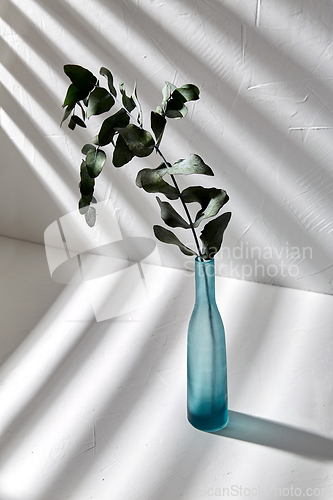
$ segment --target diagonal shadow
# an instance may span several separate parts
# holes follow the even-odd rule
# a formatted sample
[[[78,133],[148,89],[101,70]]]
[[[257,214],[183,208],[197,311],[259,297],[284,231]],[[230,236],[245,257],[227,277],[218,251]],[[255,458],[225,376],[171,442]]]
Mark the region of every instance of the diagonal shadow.
[[[2,100],[2,108],[15,123],[17,123],[22,132],[26,135],[34,146],[41,154],[44,158],[52,164],[58,165],[59,171],[63,177],[64,182],[70,187],[73,183],[73,172],[70,171],[64,157],[59,152],[52,142],[43,136],[41,127],[34,122],[30,116],[18,102],[13,97],[4,85],[0,83],[0,96]]]
[[[28,91],[51,117],[55,117],[59,114],[59,104],[53,92],[51,92],[50,87],[46,86],[40,79],[36,78],[34,73],[29,66],[12,48],[2,37],[0,40],[0,61],[12,75],[21,85],[25,89]]]
[[[22,260],[22,253],[17,252],[16,248],[12,246],[13,239],[9,236],[0,236],[6,242],[0,241],[1,255],[1,288],[0,292],[1,298],[1,324],[0,341],[1,347],[0,370],[21,344],[37,326],[42,321],[46,311],[52,307],[53,303],[60,299],[63,289],[63,285],[50,286],[51,279],[46,280],[43,278],[31,282],[23,288],[21,279],[16,276],[11,274],[11,270],[19,255],[27,269],[31,264],[29,257],[31,255],[29,249],[25,246],[34,245],[38,253],[43,253],[44,258],[44,251],[39,244],[22,241],[19,243],[25,249],[25,255]],[[38,306],[35,305],[34,315],[23,316],[16,311],[20,310],[22,302],[26,301],[28,296],[33,297],[38,302]],[[4,287],[3,273],[4,271],[11,281],[10,286]],[[38,268],[38,272],[43,273],[47,265],[46,258]],[[25,166],[23,161],[18,155],[18,163]],[[23,183],[26,180],[22,176]],[[24,289],[24,295],[21,294]]]
[[[70,12],[68,8],[61,6],[61,2],[51,5],[44,1],[42,7],[46,9],[59,20],[66,20],[65,22],[75,29],[76,35],[85,44],[89,43],[92,49],[98,48],[109,61],[111,55],[105,51],[105,47],[101,43],[99,33],[97,37],[90,31],[87,33],[86,31],[82,32],[82,27],[87,25],[86,23],[80,15],[76,14],[75,16]],[[240,192],[244,191],[244,175],[240,172],[241,170],[240,165],[236,163],[234,159],[230,158],[225,152],[224,156],[227,162],[235,167],[233,175],[237,177],[236,182],[238,191]],[[264,197],[264,192],[257,182],[247,179],[247,188],[244,194],[244,197],[249,198],[249,193],[259,191]],[[209,71],[209,68],[201,61],[191,54],[187,53],[187,56],[195,60],[197,62],[191,66],[194,68],[199,67],[200,71],[202,70]],[[248,103],[246,104],[248,108],[245,110],[244,117],[252,116],[260,112]],[[112,59],[116,59],[117,63],[121,60],[122,65],[124,66],[124,57],[119,55],[117,51],[113,46],[112,53]],[[271,120],[269,120],[265,117],[261,116],[260,119],[264,121],[267,126],[272,128],[274,125]],[[233,102],[233,97],[230,102],[230,89],[225,96],[224,101],[227,103]],[[286,214],[292,224],[295,224],[297,230],[298,226],[295,219],[290,217],[289,210]],[[271,147],[280,142],[281,141],[276,141],[276,134],[274,133],[274,140],[269,141]],[[318,249],[321,253],[321,257],[324,259],[327,257],[322,249]],[[148,84],[144,87],[146,95],[149,86],[151,86],[150,82],[146,82]],[[149,36],[149,32],[140,25],[144,32]],[[135,23],[130,27],[137,30],[138,28]],[[271,226],[275,224],[275,220],[269,220]],[[303,150],[299,150],[300,154],[304,155],[305,154]],[[165,50],[159,49],[164,55]],[[216,145],[212,144],[213,149],[216,149]],[[167,55],[168,60],[170,60],[169,53]],[[208,137],[206,142],[210,142]],[[115,15],[114,10],[111,14]],[[219,101],[222,96],[219,95]],[[196,73],[196,69],[192,71]],[[212,88],[210,92],[214,92]],[[264,130],[268,130],[266,126]],[[236,174],[238,170],[240,174]],[[223,83],[227,86],[226,82]]]
[[[182,331],[177,314],[179,307],[176,299],[172,299],[172,306],[164,308],[155,320],[155,328],[158,330],[158,326],[168,324],[168,328],[160,330],[153,336],[151,331],[147,336],[140,354],[133,364],[129,366],[123,379],[118,381],[119,389],[113,393],[105,394],[103,399],[98,406],[94,419],[93,426],[98,428],[98,420],[108,418],[108,434],[93,452],[93,463],[86,454],[86,461],[84,456],[85,450],[76,456],[69,458],[71,468],[75,469],[71,471],[70,490],[72,484],[77,484],[90,470],[109,447],[108,443],[120,430],[125,420],[131,412],[137,402],[144,395],[148,381],[151,377],[154,366],[158,363],[161,357],[165,360],[172,355],[172,350],[166,353],[162,347],[174,335],[170,329],[176,327],[177,331]],[[42,495],[35,500],[43,500],[50,497],[60,478],[63,480],[68,475],[68,462],[60,461],[56,471],[47,487],[47,491],[43,491]],[[73,363],[72,352],[54,378],[58,385],[64,386],[77,370],[77,366]],[[96,339],[90,333],[84,341],[84,351],[79,345],[81,358],[88,358],[96,347]],[[188,296],[184,291],[187,287],[183,288],[184,284],[184,276],[174,288],[173,297],[177,297],[180,293],[186,300]],[[109,320],[95,325],[95,331],[102,335],[105,328],[109,328],[113,321]],[[47,406],[47,402],[39,401],[39,407],[44,410]],[[115,317],[114,327],[120,329],[122,325]],[[145,325],[138,322],[138,329],[144,329]],[[82,443],[87,438],[85,434],[82,438]],[[158,337],[158,347],[154,337]],[[112,362],[112,356],[110,352],[110,362]],[[35,413],[41,413],[39,408]],[[27,418],[22,414],[22,420]],[[93,430],[92,428],[88,440],[91,436]],[[181,315],[187,313],[182,310]],[[54,398],[54,391],[51,397]],[[79,466],[74,467],[75,463]],[[76,477],[77,481],[73,481]]]
[[[76,10],[75,14],[60,0],[56,3],[36,0],[40,5],[59,21],[65,21],[81,42],[86,45],[89,40],[90,50],[97,50],[110,61],[110,42],[108,42],[109,51],[105,51],[105,46],[101,41],[100,34],[90,29],[88,33],[83,29],[88,24]],[[174,68],[172,61],[176,48],[177,42],[172,35],[161,26],[158,27],[157,38],[152,37],[148,26],[154,26],[155,22],[150,15],[136,4],[134,14],[131,9],[123,4],[126,9],[132,16],[135,21],[131,26],[131,30],[135,30],[140,35],[139,31],[142,30],[154,43],[159,50]],[[253,116],[257,116],[262,124],[262,132],[268,141],[273,153],[278,154],[277,146],[286,136],[276,126],[274,120],[263,114],[259,109],[239,95],[238,97],[241,103],[242,115],[238,118],[252,129]],[[214,73],[214,68],[209,67],[206,62],[200,59],[186,48],[182,47],[185,60],[192,61],[191,72],[193,76],[197,75],[196,79],[200,79],[200,75]],[[218,104],[223,101],[226,108],[230,107],[237,92],[227,81],[223,81],[224,96],[217,90],[210,87],[210,92]],[[125,57],[112,45],[112,59],[124,69],[127,75],[130,62],[124,65]],[[155,88],[144,76],[142,72],[137,71],[147,84],[142,89],[142,93],[148,100],[152,92],[156,92]],[[98,0],[109,9],[113,17],[119,16],[116,10],[110,8],[110,3],[105,0]],[[299,154],[304,158],[305,152],[295,145]],[[160,41],[169,39],[169,44],[166,46]],[[268,132],[274,130],[274,137]],[[322,165],[323,170],[328,173],[326,168]],[[145,24],[141,23],[142,18]]]
[[[23,220],[22,211],[29,207],[30,214],[32,219],[37,218],[39,222],[43,221],[46,228],[56,218],[60,217],[64,214],[61,211],[61,201],[45,186],[44,181],[31,166],[15,143],[2,128],[0,131],[0,147],[3,147],[2,158],[3,164],[11,165],[11,182],[6,181],[6,193],[3,194],[3,200],[7,200],[15,190],[15,184],[19,178],[20,183],[25,186],[25,192],[20,198],[19,203],[15,203],[15,211],[11,210],[11,218],[7,224],[4,220],[2,223],[3,236],[20,240],[24,238],[24,241],[40,245],[42,239],[33,225],[28,226]],[[22,227],[24,224],[25,233],[22,235]],[[29,194],[34,191],[34,198]],[[7,142],[11,146],[4,147]],[[19,239],[18,236],[17,230],[19,230]]]
[[[200,10],[200,15],[216,29],[220,28],[220,20],[228,19],[230,23],[239,25],[239,27],[246,26],[247,33],[251,33],[262,47],[272,56],[265,58],[265,67],[268,68],[274,81],[281,81],[281,69],[285,69],[288,80],[293,67],[296,74],[292,73],[296,80],[302,80],[311,81],[316,79],[316,86],[320,92],[320,96],[327,96],[327,102],[325,102],[328,112],[332,112],[329,106],[330,98],[333,92],[332,88],[321,76],[317,76],[300,64],[299,60],[295,57],[291,51],[287,51],[282,44],[277,47],[268,36],[264,35],[270,31],[262,29],[258,30],[261,26],[256,27],[254,21],[252,26],[245,17],[242,18],[238,11],[232,8],[232,3],[227,4],[218,0],[201,0],[209,8]],[[235,30],[228,30],[228,37],[241,48],[241,34],[239,31],[239,36],[235,36]],[[188,8],[193,10],[193,3],[189,0],[177,0],[182,4]],[[284,67],[275,63],[282,57],[284,62]],[[327,9],[327,14],[332,16],[332,8]],[[286,65],[285,61],[290,61],[290,66]],[[288,1],[283,0],[285,4]],[[322,3],[321,8],[324,8]]]
[[[47,37],[42,35],[41,31],[38,31],[25,14],[10,0],[4,0],[0,5],[0,14],[2,19],[15,31],[16,31],[19,35],[24,27],[25,37],[26,40],[28,35],[29,46],[38,54],[40,54],[42,58],[50,63],[53,69],[59,76],[65,80],[62,69],[62,65],[64,64],[61,50],[50,42]]]
[[[53,369],[43,380],[40,386],[36,392],[25,405],[21,405],[20,409],[15,418],[13,418],[7,428],[3,427],[0,431],[7,436],[2,440],[2,447],[0,453],[0,458],[5,451],[5,446],[15,447],[18,443],[20,438],[14,436],[20,434],[21,429],[26,429],[33,425],[43,413],[49,408],[49,403],[45,397],[45,394],[52,394],[52,400],[60,396],[61,392],[67,384],[67,381],[72,379],[77,371],[76,363],[73,363],[73,358],[77,352],[81,353],[82,358],[89,359],[97,349],[104,334],[110,326],[115,327],[121,327],[123,318],[134,311],[116,316],[111,319],[98,322],[96,320],[92,306],[89,319],[85,320],[81,329],[79,336],[63,357],[57,360]],[[113,286],[103,297],[106,302],[111,301],[113,296],[118,293],[122,279],[123,279],[120,272]],[[75,288],[71,285],[69,285],[61,291],[65,294],[72,295]],[[175,292],[181,288],[184,277],[182,279],[175,288]],[[133,283],[133,287],[130,293],[135,294],[135,290],[139,283]],[[91,333],[96,329],[100,334],[98,339]],[[161,311],[160,315],[156,320],[157,322],[161,320],[164,315],[164,311]],[[55,392],[53,388],[55,381],[58,381]],[[132,365],[129,369],[135,371],[136,365]],[[147,335],[146,344],[151,340]],[[130,300],[128,294],[126,299]],[[139,357],[139,367],[141,358]],[[120,319],[120,326],[118,323]]]
[[[225,428],[212,434],[253,443],[273,448],[315,460],[324,461],[333,461],[333,440],[317,434],[294,427],[279,423],[269,420],[234,411],[229,411],[229,423]]]
[[[244,182],[244,178],[242,179],[240,179],[240,186],[242,181],[243,182]],[[85,31],[84,36],[87,36],[87,34]],[[234,163],[232,160],[232,165]],[[251,111],[252,114],[254,111]],[[232,437],[231,435],[230,437]],[[261,444],[260,442],[259,444]]]
[[[67,80],[62,69],[63,64],[68,61],[66,54],[53,44],[49,42],[47,38],[41,34],[21,10],[8,0],[1,5],[7,7],[1,14],[5,21],[19,33],[23,25],[27,31],[26,39],[31,47],[44,59],[52,63],[52,67],[63,80]],[[49,91],[36,77],[32,71],[20,57],[12,49],[3,39],[0,46],[3,50],[1,57],[3,63],[8,70],[32,96],[43,105],[51,117],[59,115],[59,124],[63,113],[59,101],[57,108],[54,96]],[[8,102],[7,111],[13,120],[18,123],[23,132],[33,141],[34,145],[43,155],[47,161],[51,157],[53,165],[58,165],[57,171],[65,165],[62,160],[52,157],[51,153],[47,154],[47,145],[44,140],[37,141],[42,135],[38,127],[30,120],[23,107],[10,96],[8,92],[4,87],[4,101]],[[134,212],[141,217],[141,224],[146,226],[147,230],[153,226],[147,220],[147,215],[151,212],[135,194],[138,190],[134,183],[125,187],[122,177],[122,173],[115,169],[106,173],[109,179],[123,197],[129,199]],[[87,140],[84,132],[79,129],[70,138],[76,145],[79,151]],[[110,53],[106,51],[104,46],[101,44],[94,48],[100,52],[103,48],[105,57],[110,61]],[[65,18],[71,18],[76,27],[79,31],[79,26],[75,20],[75,16],[71,16],[66,12]],[[69,180],[69,175],[77,181],[74,171],[64,172]],[[122,58],[120,54],[117,58],[117,64],[122,64]],[[112,60],[119,54],[114,50]],[[182,265],[182,261],[178,257],[178,264]],[[100,36],[95,41],[100,44]],[[87,41],[91,35],[86,33]]]
[[[264,114],[242,95],[238,95],[240,112],[237,118],[240,124],[245,124],[248,130],[252,130],[253,119],[260,121],[263,140],[272,155],[279,158],[286,141],[290,140],[289,134],[276,127],[274,121]],[[170,33],[161,26],[159,26],[154,38],[150,33],[156,23],[147,12],[135,5],[135,22],[130,28],[139,31],[139,26],[155,44],[168,61],[172,60],[173,51],[176,51],[176,42]],[[230,165],[230,173],[232,180],[236,185],[238,193],[242,193],[244,199],[249,199],[254,194],[253,203],[257,204],[258,192],[263,200],[266,196],[264,190],[256,180],[247,176],[246,183],[249,189],[244,190],[244,177],[243,168],[238,161],[231,157],[229,153],[223,151],[223,161]],[[197,80],[202,78],[202,74],[209,75],[215,70],[209,66],[184,47],[182,47],[185,61],[191,61],[188,71]],[[327,167],[309,152],[304,150],[293,141],[292,146],[294,155],[298,158],[300,165],[310,161],[316,165],[325,179],[332,173]],[[227,109],[235,98],[236,92],[228,82],[223,80],[223,93],[210,87],[210,95]],[[288,220],[288,224],[294,228],[294,232],[300,231],[300,225],[293,212],[291,217],[289,206],[285,206],[280,209]],[[327,251],[317,244],[318,261],[324,259],[324,263],[331,257]],[[265,218],[270,226],[275,228],[275,232],[279,233],[273,214],[265,212]],[[268,193],[271,201],[281,205],[282,199],[278,197],[278,191]],[[205,134],[204,144],[209,145],[211,150],[216,150],[216,144]],[[300,168],[289,162],[284,169],[297,170],[301,176]],[[316,232],[308,235],[316,242]],[[111,9],[105,0],[98,1]],[[170,41],[166,46],[162,41],[166,38]],[[128,12],[132,11],[127,7]]]

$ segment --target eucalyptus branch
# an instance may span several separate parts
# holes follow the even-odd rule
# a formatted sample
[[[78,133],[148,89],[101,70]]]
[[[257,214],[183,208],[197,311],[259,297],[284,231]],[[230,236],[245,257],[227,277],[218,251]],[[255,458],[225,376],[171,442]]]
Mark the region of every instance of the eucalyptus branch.
[[[188,222],[168,203],[157,198],[161,211],[161,217],[167,226],[191,229],[198,253],[185,246],[173,232],[161,226],[154,225],[153,230],[156,238],[165,243],[177,245],[184,255],[197,255],[201,261],[212,258],[221,247],[223,235],[231,216],[230,212],[220,215],[206,224],[200,235],[203,245],[202,251],[195,230],[204,219],[215,217],[229,198],[225,190],[192,185],[181,192],[174,175],[204,174],[210,176],[214,175],[212,170],[197,154],[191,154],[188,158],[179,160],[172,165],[168,163],[159,147],[168,119],[185,117],[188,111],[186,103],[199,99],[199,88],[192,84],[188,84],[178,87],[168,81],[162,91],[163,100],[161,105],[151,112],[151,127],[155,140],[149,131],[143,128],[142,111],[135,87],[131,96],[127,96],[123,82],[119,86],[122,102],[118,99],[111,72],[105,67],[100,68],[100,74],[107,79],[108,90],[99,86],[99,80],[88,70],[78,65],[64,65],[64,71],[71,81],[63,105],[65,111],[61,124],[70,117],[68,125],[73,131],[76,126],[86,127],[85,120],[93,115],[98,115],[108,112],[117,101],[122,108],[104,120],[99,131],[92,144],[85,144],[81,150],[85,157],[81,164],[80,173],[81,181],[79,185],[81,196],[79,203],[79,211],[85,215],[86,222],[92,227],[96,220],[96,210],[90,203],[96,203],[94,196],[95,179],[103,169],[107,156],[102,147],[112,143],[114,147],[112,162],[116,168],[122,167],[135,157],[147,157],[155,150],[162,159],[163,164],[154,169],[145,168],[139,171],[136,180],[137,186],[150,193],[161,193],[171,200],[180,199]],[[201,206],[193,222],[187,204],[196,202]],[[76,104],[81,108],[82,119],[75,114]],[[172,184],[167,183],[163,178],[166,173],[170,175]],[[135,108],[139,112],[136,120],[132,113]],[[131,120],[135,121],[138,125],[134,125]]]

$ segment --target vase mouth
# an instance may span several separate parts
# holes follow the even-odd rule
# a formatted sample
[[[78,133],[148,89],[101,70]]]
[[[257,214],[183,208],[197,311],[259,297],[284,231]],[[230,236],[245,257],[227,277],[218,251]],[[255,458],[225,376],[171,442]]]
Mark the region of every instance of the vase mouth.
[[[203,264],[213,263],[214,261],[214,257],[211,259],[206,259],[208,260],[204,259],[203,262],[198,255],[195,259],[195,260],[198,264],[205,265]]]

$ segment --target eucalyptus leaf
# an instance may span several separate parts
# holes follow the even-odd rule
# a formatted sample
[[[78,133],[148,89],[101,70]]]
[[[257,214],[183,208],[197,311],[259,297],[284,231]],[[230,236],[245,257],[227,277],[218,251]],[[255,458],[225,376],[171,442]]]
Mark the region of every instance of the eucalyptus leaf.
[[[153,228],[154,234],[156,238],[160,241],[164,243],[177,245],[183,254],[190,256],[194,255],[198,255],[196,253],[188,247],[183,244],[173,232],[163,227],[158,225],[154,225]]]
[[[96,221],[96,210],[94,207],[90,206],[89,206],[87,211],[85,214],[85,219],[87,224],[91,227],[92,227],[95,225]]]
[[[68,118],[75,106],[75,104],[73,105],[68,105],[66,108],[61,122],[60,125],[61,126],[64,121]]]
[[[121,167],[131,161],[134,156],[135,156],[132,152],[128,147],[125,141],[121,135],[119,134],[117,139],[115,148],[113,154],[113,165],[116,167]]]
[[[77,125],[83,128],[86,128],[86,125],[84,121],[79,117],[75,115],[72,115],[72,119],[76,124]]]
[[[72,130],[74,130],[76,126],[76,123],[74,119],[73,120],[73,115],[72,115],[70,120],[68,124],[68,127]]]
[[[111,73],[107,68],[103,67],[101,67],[100,70],[100,74],[105,77],[107,78],[109,90],[113,97],[115,97],[117,96],[117,92],[113,84],[113,77]]]
[[[87,154],[86,159],[86,163],[89,176],[93,178],[97,177],[101,172],[106,160],[106,154],[103,150],[99,149],[90,149]]]
[[[116,127],[122,128],[127,126],[129,122],[130,118],[123,108],[118,111],[118,112],[111,116],[105,119],[101,127],[100,131],[98,135],[97,142],[100,146],[104,146],[112,142],[113,138],[116,133]]]
[[[124,128],[116,128],[116,129],[125,141],[128,147],[133,154],[138,157],[145,157],[150,155],[154,149],[155,143],[150,133],[145,130],[140,128],[133,124],[129,124]]]
[[[182,191],[182,198],[185,203],[198,202],[202,208],[198,212],[195,220],[194,227],[198,227],[200,223],[203,219],[209,218],[215,216],[219,211],[228,201],[229,197],[225,190],[221,189],[214,188],[205,188],[201,186],[192,186]]]
[[[75,86],[86,93],[86,95],[96,86],[97,80],[95,76],[88,70],[78,65],[68,64],[64,66],[64,72],[70,79]]]
[[[151,114],[151,127],[154,133],[156,139],[157,145],[158,146],[162,138],[162,137],[166,123],[166,121],[165,117],[160,114],[156,112],[152,111]]]
[[[95,180],[89,176],[87,166],[85,161],[82,161],[80,169],[80,172],[81,180],[79,185],[81,194],[83,196],[91,196],[94,190]]]
[[[68,87],[67,92],[62,107],[70,106],[73,109],[76,103],[77,103],[85,98],[89,93],[89,91],[85,91],[81,89],[80,89],[73,84],[72,84]]]
[[[183,102],[177,99],[173,98],[172,98],[167,101],[166,109],[165,113],[168,118],[181,118],[185,117],[188,112],[187,108]]]
[[[136,106],[132,98],[126,95],[125,87],[124,83],[120,83],[119,86],[120,91],[122,95],[122,103],[125,109],[127,109],[128,112],[131,112]]]
[[[93,197],[91,193],[90,195],[86,196],[84,196],[82,195],[79,201],[78,206],[79,210],[81,214],[85,214],[87,212]]]
[[[172,93],[172,98],[174,98],[181,101],[181,102],[185,102],[194,100],[198,100],[200,91],[199,91],[198,87],[192,84],[187,84],[175,89]]]
[[[177,88],[176,85],[173,84],[167,81],[166,80],[165,85],[162,90],[163,104],[165,104],[168,100],[172,93]]]
[[[203,209],[198,212],[194,223],[194,227],[198,227],[201,221],[208,218],[214,217],[219,211],[227,202],[229,198],[227,194],[224,190],[220,189],[216,189],[216,191],[212,196],[207,206]],[[211,190],[211,191],[216,188],[212,188]]]
[[[169,202],[165,202],[161,201],[159,197],[156,197],[157,200],[159,204],[161,211],[161,217],[166,224],[171,227],[179,227],[187,229],[191,227],[176,211]]]
[[[136,185],[141,188],[150,193],[162,193],[169,199],[177,199],[179,196],[177,189],[164,181],[159,173],[158,169],[151,169],[145,168],[138,172],[136,179]]]
[[[224,232],[230,220],[231,216],[231,212],[226,212],[206,224],[200,236],[203,243],[203,257],[206,259],[212,259],[215,255],[220,249],[222,244]]]
[[[143,175],[152,176],[152,178],[155,178],[156,173],[159,177],[163,177],[168,171],[168,169],[163,162],[159,166],[154,169],[145,168],[138,172],[137,178],[136,182],[138,187],[142,188],[141,181],[141,176]]]
[[[96,87],[91,93],[89,97],[87,114],[87,118],[93,115],[98,115],[103,113],[109,111],[114,104],[115,103],[114,99],[109,92],[105,89],[100,87]]]
[[[201,157],[195,154],[190,154],[188,158],[185,159],[181,159],[174,163],[172,167],[168,171],[168,173],[173,174],[180,174],[184,175],[195,174],[203,174],[213,176],[214,174],[210,167],[206,164],[204,162]]]
[[[91,144],[86,144],[82,147],[81,151],[83,155],[84,154],[87,155],[87,154],[91,149],[95,150],[97,148]]]
[[[141,127],[143,123],[142,112],[142,108],[137,96],[137,83],[135,80],[135,83],[132,95],[132,99],[138,111],[138,116],[137,121],[140,127]]]

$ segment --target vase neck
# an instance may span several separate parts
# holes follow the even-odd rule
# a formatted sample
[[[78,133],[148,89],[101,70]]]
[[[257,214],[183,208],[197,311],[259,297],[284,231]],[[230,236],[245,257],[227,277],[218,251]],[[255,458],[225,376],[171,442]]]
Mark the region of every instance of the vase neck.
[[[196,303],[205,301],[208,302],[215,302],[215,263],[214,259],[202,262],[197,257],[195,260],[195,272],[196,294]]]

